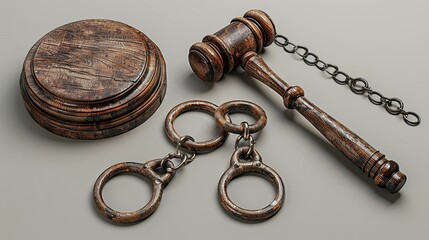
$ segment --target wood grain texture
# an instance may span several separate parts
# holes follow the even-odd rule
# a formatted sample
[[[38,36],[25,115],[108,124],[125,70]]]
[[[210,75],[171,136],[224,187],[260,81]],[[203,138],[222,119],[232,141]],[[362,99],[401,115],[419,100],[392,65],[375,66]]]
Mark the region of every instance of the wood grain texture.
[[[29,52],[25,61],[21,78],[21,90],[27,109],[32,117],[42,126],[50,131],[65,137],[80,139],[96,139],[114,136],[127,131],[139,125],[152,115],[161,103],[166,91],[166,72],[164,59],[158,47],[146,36],[136,29],[125,24],[109,20],[84,20],[65,25],[50,32],[37,42]]]
[[[33,70],[35,77],[42,86],[54,95],[64,99],[76,101],[96,101],[110,98],[125,91],[138,81],[144,69],[146,61],[146,47],[139,33],[128,29],[125,25],[114,22],[99,20],[76,22],[59,28],[47,34],[40,43],[34,55],[33,64]]]
[[[300,113],[340,151],[368,176],[374,179],[374,183],[378,186],[386,189],[392,193],[397,193],[405,183],[407,178],[403,173],[399,171],[399,167],[396,162],[385,159],[385,156],[374,148],[352,131],[304,97],[304,92],[301,87],[296,86],[292,87],[275,74],[267,65],[260,56],[253,52],[249,52],[243,58],[242,68],[251,76],[268,86],[279,94],[283,98],[286,109],[295,109]]]
[[[231,23],[214,34],[205,36],[202,42],[192,45],[189,52],[188,59],[191,67],[197,76],[202,80],[212,82],[217,81],[222,77],[224,72],[230,72],[239,64],[243,55],[250,51],[260,52],[264,46],[268,46],[274,41],[275,31],[275,27],[270,17],[262,11],[258,10],[250,10],[242,17],[234,18]]]
[[[268,46],[273,42],[275,34],[275,27],[270,17],[264,12],[257,10],[251,10],[246,13],[243,18],[235,18],[232,23],[213,35],[206,36],[201,43],[196,43],[190,48],[189,61],[192,68],[198,77],[205,81],[218,81],[224,73],[229,71],[238,64],[251,76],[265,84],[282,97],[285,107],[289,109],[295,109],[299,112],[310,122],[339,150],[345,155],[368,176],[374,179],[374,183],[379,187],[386,188],[392,193],[398,192],[406,182],[406,176],[400,171],[397,163],[385,159],[384,155],[371,146],[356,134],[305,98],[303,89],[298,86],[291,86],[274,73],[258,54],[262,48]]]

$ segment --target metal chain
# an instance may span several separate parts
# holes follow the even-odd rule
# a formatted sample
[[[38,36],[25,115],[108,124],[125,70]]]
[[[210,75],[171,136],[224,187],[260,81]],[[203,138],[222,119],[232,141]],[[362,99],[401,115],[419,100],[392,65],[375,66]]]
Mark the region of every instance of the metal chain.
[[[285,52],[298,55],[308,66],[315,66],[331,78],[338,84],[343,85],[348,85],[352,92],[356,94],[362,95],[366,93],[370,102],[376,105],[383,105],[387,112],[393,115],[402,115],[404,121],[411,126],[416,126],[420,124],[421,120],[420,116],[414,112],[404,110],[404,103],[400,99],[395,97],[391,98],[384,97],[382,94],[372,89],[366,79],[360,77],[358,78],[352,78],[347,73],[340,71],[338,66],[324,62],[315,54],[309,51],[307,47],[301,46],[290,42],[288,38],[282,35],[275,35],[275,45],[282,47]]]
[[[248,151],[246,152],[245,157],[247,159],[249,159],[254,150],[254,146],[256,142],[253,137],[250,133],[249,128],[249,124],[245,121],[244,121],[240,124],[242,125],[244,130],[243,133],[238,136],[235,143],[235,149],[236,151],[239,147],[239,142],[242,140],[247,141],[249,145],[248,147]]]
[[[179,141],[176,146],[176,152],[178,153],[182,152],[183,154],[187,155],[187,160],[186,164],[191,162],[195,159],[196,155],[196,152],[192,150],[187,149],[182,146],[185,142],[189,140],[194,141],[196,140],[192,137],[188,135],[185,135],[179,139]],[[190,156],[185,153],[184,150],[192,152]]]
[[[195,151],[187,150],[192,152],[190,156],[186,154],[182,147],[183,143],[184,143],[188,140],[195,141],[191,136],[187,135],[185,135],[179,139],[179,142],[177,143],[175,152],[171,152],[164,157],[161,162],[161,166],[165,171],[170,172],[174,172],[180,169],[181,168],[194,160],[196,156],[196,152]],[[172,162],[173,159],[177,159],[181,161],[176,165]],[[167,167],[167,162],[171,162],[171,167]]]

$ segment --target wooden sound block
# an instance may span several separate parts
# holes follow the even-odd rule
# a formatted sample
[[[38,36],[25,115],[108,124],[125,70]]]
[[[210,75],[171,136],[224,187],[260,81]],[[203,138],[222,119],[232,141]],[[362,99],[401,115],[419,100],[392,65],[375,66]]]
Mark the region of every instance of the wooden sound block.
[[[21,91],[25,106],[32,117],[39,125],[56,134],[73,139],[97,139],[115,136],[135,128],[149,118],[159,107],[166,93],[166,71],[165,62],[161,52],[154,42],[138,30],[125,24],[109,20],[83,20],[62,26],[50,32],[37,42],[30,50],[25,60],[20,81]]]

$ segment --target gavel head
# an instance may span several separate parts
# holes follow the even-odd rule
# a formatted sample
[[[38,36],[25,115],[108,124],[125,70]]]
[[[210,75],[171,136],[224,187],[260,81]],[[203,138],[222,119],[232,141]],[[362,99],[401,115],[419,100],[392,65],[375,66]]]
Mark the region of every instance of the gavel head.
[[[230,72],[235,66],[239,64],[243,55],[250,51],[259,53],[263,48],[273,43],[276,32],[274,23],[271,19],[265,12],[258,10],[250,10],[244,14],[244,17],[238,17],[233,19],[230,24],[214,34],[205,36],[202,41],[191,46],[188,57],[189,62],[192,69],[199,78],[205,81],[213,82],[218,80],[222,77],[224,72]]]

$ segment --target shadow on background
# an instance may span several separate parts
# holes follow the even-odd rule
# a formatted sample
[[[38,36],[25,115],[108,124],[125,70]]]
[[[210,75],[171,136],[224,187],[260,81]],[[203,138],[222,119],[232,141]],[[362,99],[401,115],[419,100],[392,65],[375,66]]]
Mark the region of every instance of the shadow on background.
[[[20,84],[19,85],[20,80],[18,79],[11,90],[11,99],[9,99],[11,108],[10,115],[12,121],[18,124],[25,132],[29,134],[36,135],[37,137],[41,137],[48,140],[58,142],[58,141],[63,142],[81,142],[79,141],[61,137],[52,133],[45,129],[40,126],[35,122],[27,111],[24,105],[24,101],[21,95]],[[21,76],[18,73],[17,76]]]
[[[211,82],[204,81],[198,78],[191,69],[190,69],[189,73],[187,77],[185,77],[185,82],[184,84],[189,87],[190,90],[197,93],[202,93],[210,91],[213,87],[215,83]]]
[[[370,186],[375,194],[391,203],[393,203],[400,198],[401,194],[400,193],[394,194],[390,194],[387,190],[378,187],[373,183],[372,179],[366,176],[362,172],[362,170],[357,167],[345,156],[320,135],[309,129],[305,126],[296,121],[296,111],[285,110],[284,106],[279,104],[279,102],[273,98],[277,94],[268,94],[264,91],[261,88],[257,82],[258,80],[254,79],[241,70],[234,70],[230,75],[241,81],[255,92],[266,99],[272,106],[284,112],[284,117],[288,122],[293,123],[300,132],[310,140],[314,145],[318,145],[333,161],[339,162],[342,166],[353,174],[357,180],[358,179]],[[196,76],[197,80],[201,81]]]

